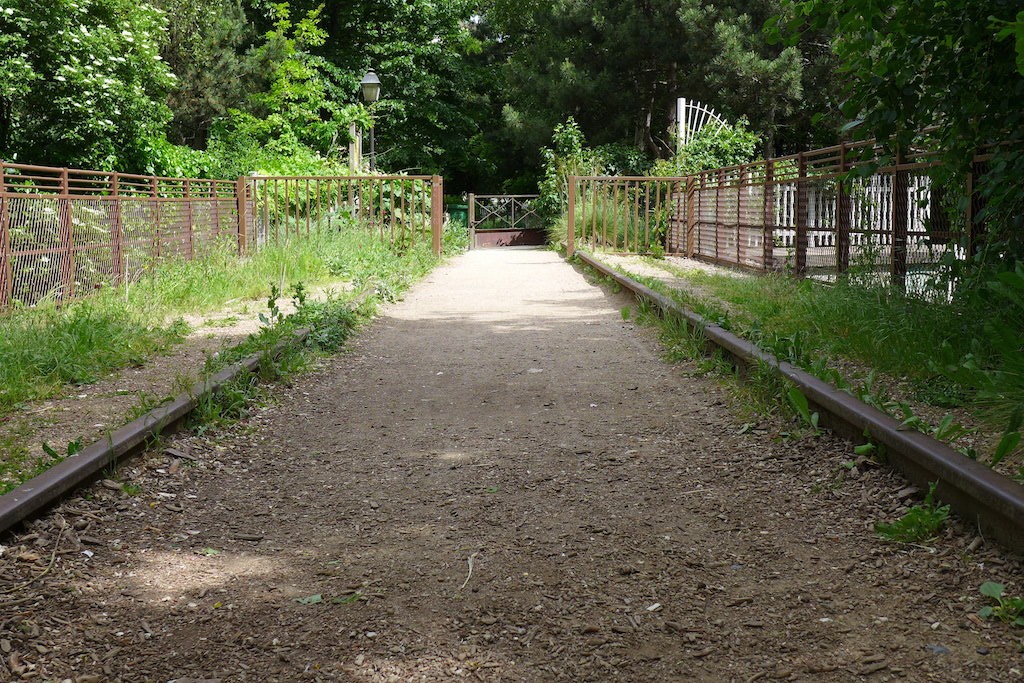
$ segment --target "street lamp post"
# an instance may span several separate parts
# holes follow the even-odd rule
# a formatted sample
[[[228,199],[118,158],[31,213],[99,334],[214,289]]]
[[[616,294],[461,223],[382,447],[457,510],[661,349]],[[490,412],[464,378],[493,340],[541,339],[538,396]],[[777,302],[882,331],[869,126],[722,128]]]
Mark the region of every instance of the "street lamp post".
[[[360,83],[362,94],[364,101],[367,105],[371,105],[379,99],[381,90],[381,82],[375,73],[371,68],[362,79]],[[375,136],[374,127],[371,123],[370,132],[370,168],[371,172],[376,171],[375,148]]]

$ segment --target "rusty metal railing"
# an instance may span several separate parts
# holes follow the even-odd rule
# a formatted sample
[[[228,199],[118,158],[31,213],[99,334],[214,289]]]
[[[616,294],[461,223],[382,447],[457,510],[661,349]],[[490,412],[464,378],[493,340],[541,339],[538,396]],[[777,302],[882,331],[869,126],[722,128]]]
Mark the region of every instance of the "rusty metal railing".
[[[869,143],[855,143],[674,178],[586,176],[569,179],[569,251],[582,244],[595,251],[680,254],[727,265],[761,271],[787,271],[802,275],[846,272],[853,264],[888,272],[896,283],[905,284],[908,269],[937,262],[949,251],[963,257],[967,240],[974,237],[976,227],[973,215],[955,213],[956,197],[947,196],[944,185],[936,181],[937,162],[933,153],[919,150],[896,159],[896,164],[867,168],[876,149]],[[850,174],[859,166],[871,172]],[[964,189],[969,195],[972,177],[968,178]],[[967,202],[977,211],[977,202]]]
[[[268,243],[312,235],[314,230],[366,229],[403,248],[430,239],[435,255],[441,251],[443,180],[438,176],[275,177],[244,177],[234,180],[175,178],[15,164],[0,162],[0,311],[15,304],[34,305],[46,299],[67,302],[106,285],[133,281],[156,263],[171,258],[193,259],[220,242],[234,244],[241,254]]]

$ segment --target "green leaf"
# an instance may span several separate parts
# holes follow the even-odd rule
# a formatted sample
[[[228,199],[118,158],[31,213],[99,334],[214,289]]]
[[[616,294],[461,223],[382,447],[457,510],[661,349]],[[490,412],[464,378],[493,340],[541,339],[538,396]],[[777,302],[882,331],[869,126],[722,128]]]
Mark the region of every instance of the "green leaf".
[[[992,606],[985,606],[978,611],[978,616],[982,618],[990,618],[994,615],[994,610]]]
[[[51,458],[60,458],[60,456],[55,449],[52,448],[48,443],[44,442],[42,446],[43,451]]]
[[[317,604],[322,602],[323,600],[322,594],[315,594],[302,598],[298,598],[294,601],[303,605]]]
[[[1022,436],[1020,432],[1011,432],[1003,435],[995,450],[989,464],[993,466],[998,464],[1018,446],[1021,441]]]
[[[980,588],[980,593],[986,596],[997,600],[1001,598],[1004,592],[1005,588],[1002,584],[994,582],[984,582]]]
[[[858,455],[869,455],[874,452],[877,448],[875,444],[871,443],[867,443],[854,447],[854,453]]]

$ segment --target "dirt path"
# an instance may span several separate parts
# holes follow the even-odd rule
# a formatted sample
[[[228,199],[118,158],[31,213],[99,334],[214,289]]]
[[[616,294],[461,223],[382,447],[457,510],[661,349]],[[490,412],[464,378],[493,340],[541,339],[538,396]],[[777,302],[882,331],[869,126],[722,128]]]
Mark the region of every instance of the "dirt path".
[[[116,485],[97,485],[12,540],[0,562],[0,588],[41,572],[59,542],[54,568],[33,585],[0,596],[0,648],[9,668],[41,680],[442,681],[464,678],[493,681],[1020,680],[1024,660],[1010,628],[977,620],[978,585],[992,578],[1021,592],[1022,568],[958,529],[930,548],[886,546],[872,537],[871,524],[897,515],[906,503],[903,481],[874,467],[845,468],[850,446],[829,438],[785,440],[773,418],[751,418],[732,405],[728,388],[686,366],[666,367],[648,334],[621,320],[624,298],[605,294],[549,251],[480,249],[439,269],[357,338],[351,349],[280,392],[280,401],[218,439],[178,438],[185,462],[155,453],[119,473],[142,492],[131,497]]]

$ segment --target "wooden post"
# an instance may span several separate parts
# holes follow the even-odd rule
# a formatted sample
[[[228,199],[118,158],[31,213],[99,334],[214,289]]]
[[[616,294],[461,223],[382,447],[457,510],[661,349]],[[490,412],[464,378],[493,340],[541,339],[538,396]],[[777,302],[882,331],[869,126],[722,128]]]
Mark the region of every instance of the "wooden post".
[[[799,276],[805,275],[807,270],[808,224],[808,206],[807,197],[808,193],[807,182],[807,162],[804,153],[799,153],[798,158],[798,176],[796,186],[796,211],[795,221],[796,225],[795,264],[795,273]]]
[[[774,245],[775,209],[774,161],[770,159],[765,161],[765,178],[764,176],[762,219],[763,224],[762,247],[763,269],[767,271],[774,269]]]
[[[122,210],[119,187],[119,174],[115,171],[112,175],[111,194],[112,198],[111,217],[112,226],[111,241],[112,253],[113,281],[115,285],[127,280],[125,270],[123,248],[123,237]]]
[[[10,200],[6,192],[4,164],[0,161],[0,311],[13,303],[13,253],[10,230]]]
[[[469,241],[469,249],[475,249],[475,194],[471,192],[468,196],[468,213],[467,222]]]
[[[697,211],[698,205],[697,185],[696,181],[692,175],[686,177],[686,255],[692,258],[696,250]]]
[[[893,286],[902,290],[906,290],[907,260],[908,206],[908,190],[909,172],[899,169],[904,162],[903,150],[899,149],[896,156],[896,166],[893,173],[892,200],[892,256],[891,273]]]
[[[840,148],[839,176],[836,180],[837,184],[836,209],[836,265],[837,273],[845,273],[849,267],[851,216],[851,203],[848,179],[844,176],[848,170],[846,155],[847,151],[845,143],[841,143]]]
[[[235,195],[238,221],[237,228],[238,251],[239,255],[244,255],[248,249],[248,226],[247,203],[246,197],[247,191],[246,178],[241,175],[236,182]]]
[[[433,252],[435,256],[440,256],[442,249],[443,217],[443,178],[437,175],[433,175],[431,181],[431,212],[432,218],[431,222],[433,243]]]
[[[575,223],[576,217],[575,213],[576,197],[576,188],[577,176],[572,176],[568,178],[567,207],[567,230],[566,253],[566,258],[573,258],[575,251]]]
[[[76,261],[74,253],[74,242],[68,171],[67,168],[62,168],[60,177],[59,216],[61,227],[61,250],[64,257],[61,263],[60,286],[62,302],[70,300],[74,297],[74,279],[76,268]]]

